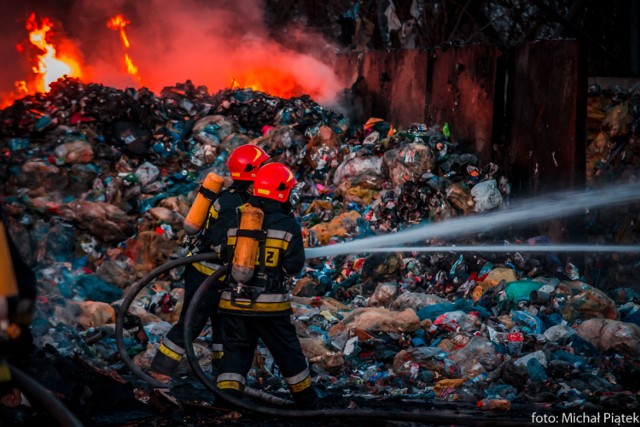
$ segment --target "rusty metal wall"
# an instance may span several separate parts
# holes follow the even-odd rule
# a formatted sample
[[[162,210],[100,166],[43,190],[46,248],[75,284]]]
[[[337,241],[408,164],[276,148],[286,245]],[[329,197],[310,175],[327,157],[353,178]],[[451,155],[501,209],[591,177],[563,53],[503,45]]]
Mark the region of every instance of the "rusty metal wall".
[[[363,121],[370,117],[381,117],[400,128],[419,121],[428,125],[450,123],[452,138],[461,144],[464,151],[475,151],[484,162],[494,162],[503,168],[512,181],[515,193],[528,194],[559,188],[579,187],[584,184],[586,115],[586,68],[582,49],[576,41],[546,41],[530,43],[512,51],[502,52],[495,47],[480,45],[431,50],[373,51],[356,55],[345,55],[338,59],[336,69],[348,86],[354,88],[356,99],[360,103],[358,120]]]
[[[494,138],[494,105],[502,94],[502,88],[497,86],[499,68],[498,61],[501,54],[497,48],[490,46],[453,47],[446,50],[436,49],[430,58],[429,69],[429,88],[425,118],[428,123],[443,123],[448,122],[452,130],[452,137],[462,142],[468,151],[474,150],[482,159],[492,160],[492,142]]]
[[[585,181],[586,109],[586,74],[581,64],[581,54],[578,42],[568,41],[539,41],[521,47],[515,52],[508,75],[509,80],[507,96],[506,139],[508,143],[508,161],[506,167],[515,192],[522,194],[534,194],[553,190],[582,187]]]

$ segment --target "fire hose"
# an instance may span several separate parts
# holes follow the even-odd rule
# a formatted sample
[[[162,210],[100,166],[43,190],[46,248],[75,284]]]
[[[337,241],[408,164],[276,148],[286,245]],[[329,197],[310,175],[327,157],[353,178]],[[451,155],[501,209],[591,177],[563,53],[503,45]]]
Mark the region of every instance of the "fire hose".
[[[201,382],[217,397],[224,400],[241,409],[265,415],[278,417],[303,418],[325,417],[330,418],[363,418],[421,422],[440,425],[506,426],[522,426],[531,424],[529,419],[510,420],[497,418],[483,418],[468,416],[463,416],[453,411],[427,411],[418,412],[396,411],[387,411],[364,409],[331,409],[309,410],[274,408],[247,403],[219,389],[209,379],[200,366],[192,343],[192,332],[189,326],[192,322],[198,303],[211,287],[223,274],[227,273],[228,268],[221,268],[209,277],[199,286],[187,308],[184,331],[185,345],[185,351],[189,363],[192,369]]]
[[[58,423],[61,427],[83,427],[83,425],[75,415],[47,389],[34,379],[14,366],[10,365],[11,376],[13,381],[19,390],[23,391],[30,401],[38,404],[44,408],[48,414],[52,416]]]
[[[207,278],[196,291],[191,302],[187,308],[185,319],[185,352],[191,368],[202,383],[217,397],[245,410],[271,416],[295,418],[310,418],[320,416],[334,418],[373,418],[395,420],[425,422],[435,424],[452,424],[453,419],[457,425],[499,426],[518,426],[530,424],[528,420],[508,420],[496,418],[479,419],[476,417],[462,416],[454,412],[414,412],[380,411],[365,409],[350,410],[346,409],[302,410],[278,408],[248,404],[242,400],[226,394],[214,385],[200,367],[193,345],[190,325],[193,321],[195,310],[203,296],[226,270],[223,268]],[[215,254],[208,253],[183,258],[171,261],[157,268],[146,275],[130,289],[118,311],[116,319],[116,344],[123,362],[136,376],[155,387],[166,388],[167,384],[161,382],[147,374],[131,360],[124,343],[123,335],[125,318],[132,303],[141,290],[157,277],[173,269],[190,263],[211,260],[215,258]],[[269,394],[262,391],[246,387],[245,395],[263,400],[281,406],[291,406],[292,402]],[[64,424],[74,426],[79,424]]]
[[[127,314],[132,303],[141,290],[147,286],[150,282],[159,276],[175,268],[196,262],[216,260],[217,255],[213,253],[206,253],[178,259],[168,262],[161,266],[153,270],[147,274],[129,290],[120,307],[117,314],[115,332],[117,349],[124,364],[139,378],[157,388],[167,388],[167,384],[159,381],[146,373],[132,361],[127,351],[124,341],[124,325]],[[292,402],[271,395],[262,391],[250,388],[246,388],[244,393],[249,396],[261,399],[277,405],[285,406],[292,405]],[[220,275],[213,275],[217,279]]]
[[[456,413],[378,411],[365,409],[353,410],[338,409],[316,410],[302,410],[274,408],[248,404],[219,390],[202,371],[193,347],[191,327],[195,311],[201,298],[227,269],[221,268],[202,283],[196,291],[186,313],[184,334],[186,355],[191,368],[203,384],[216,396],[242,409],[267,415],[283,417],[310,418],[318,416],[340,418],[376,418],[380,419],[425,422],[435,424],[451,424],[454,419],[457,425],[531,425],[529,419],[509,420],[494,418],[480,419],[476,417],[462,416]],[[496,214],[486,214],[482,224],[484,229],[494,229],[509,223],[525,220],[529,221],[542,220],[573,213],[577,210],[596,207],[605,204],[617,204],[637,199],[640,195],[636,187],[625,186],[603,194],[606,203],[598,197],[598,191],[587,194],[566,193],[560,204],[557,200],[544,201],[536,201],[536,209],[532,210],[525,206]],[[309,250],[308,258],[348,253],[367,252],[374,248],[378,251],[430,251],[422,247],[410,248],[390,247],[391,245],[421,240],[429,237],[454,235],[472,231],[478,228],[477,218],[463,218],[433,227],[420,227],[396,233],[391,239],[388,235],[372,237],[365,242],[352,242],[335,245],[329,249],[316,248]],[[155,277],[176,267],[190,263],[214,259],[214,254],[202,254],[196,256],[170,262],[156,269],[143,278],[128,294],[119,310],[116,322],[116,339],[119,351],[125,364],[141,378],[158,387],[166,385],[149,376],[132,363],[125,349],[122,334],[125,316],[131,303],[140,290]],[[602,252],[638,252],[638,246],[621,248],[602,247]],[[461,247],[456,246],[442,249],[469,251],[481,250],[481,248]],[[495,251],[512,251],[513,247],[491,249]],[[548,251],[552,248],[537,247],[536,253]],[[565,199],[570,197],[574,201],[568,209]],[[273,402],[274,397],[268,398],[259,396],[264,400]],[[584,247],[578,248],[572,246],[572,250],[584,250]],[[598,246],[589,248],[597,251]]]

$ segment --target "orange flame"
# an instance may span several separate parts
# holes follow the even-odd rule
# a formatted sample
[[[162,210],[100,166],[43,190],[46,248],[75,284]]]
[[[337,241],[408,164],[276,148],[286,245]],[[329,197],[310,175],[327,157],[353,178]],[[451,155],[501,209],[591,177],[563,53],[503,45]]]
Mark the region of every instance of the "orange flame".
[[[59,52],[51,39],[54,25],[49,18],[42,18],[39,25],[34,11],[28,18],[25,26],[29,33],[29,41],[36,49],[38,53],[34,55],[35,65],[31,68],[35,75],[32,79],[21,80],[14,83],[15,89],[13,93],[5,94],[4,99],[0,99],[0,108],[7,106],[17,99],[38,92],[49,92],[51,84],[63,76],[82,78],[82,72],[78,61],[70,55]],[[25,53],[25,46],[21,43],[16,45],[16,50],[21,53]]]
[[[250,88],[255,91],[265,92],[274,96],[285,98],[290,98],[307,94],[313,96],[317,94],[299,84],[294,76],[287,71],[266,67],[264,68],[258,68],[244,72],[243,75],[233,78],[229,86],[231,89]]]
[[[47,34],[54,26],[48,18],[43,18],[40,26],[38,26],[35,13],[32,13],[27,21],[26,29],[30,31],[29,39],[32,44],[44,52],[43,54],[37,56],[37,65],[32,68],[35,73],[43,76],[35,91],[45,92],[50,90],[50,84],[63,76],[76,77],[80,77],[80,67],[75,61],[68,58],[59,58],[55,46],[47,40]]]
[[[124,28],[131,22],[124,18],[123,14],[118,14],[110,19],[107,23],[107,27],[112,30],[119,31],[120,37],[125,50],[124,61],[128,74],[135,78],[138,83],[141,83],[141,78],[138,73],[138,68],[133,62],[133,61],[126,50],[130,48],[130,43]]]
[[[111,18],[107,23],[107,28],[114,30],[119,30],[121,39],[125,48],[129,48],[130,44],[124,28],[126,25],[130,24],[130,21],[125,19],[123,15],[119,14]]]

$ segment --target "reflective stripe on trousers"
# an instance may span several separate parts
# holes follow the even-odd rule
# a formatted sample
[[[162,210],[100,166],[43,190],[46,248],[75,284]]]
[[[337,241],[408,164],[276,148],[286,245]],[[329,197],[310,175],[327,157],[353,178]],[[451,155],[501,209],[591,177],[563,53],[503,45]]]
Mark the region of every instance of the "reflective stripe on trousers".
[[[217,387],[222,390],[226,389],[230,389],[242,391],[245,386],[245,381],[246,381],[244,376],[236,373],[220,373],[217,378]]]

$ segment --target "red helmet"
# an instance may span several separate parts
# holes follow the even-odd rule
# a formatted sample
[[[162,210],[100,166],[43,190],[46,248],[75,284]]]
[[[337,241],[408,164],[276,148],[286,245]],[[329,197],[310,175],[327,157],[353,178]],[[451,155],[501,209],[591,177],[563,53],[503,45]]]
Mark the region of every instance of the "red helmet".
[[[291,170],[286,166],[280,163],[269,163],[259,169],[254,181],[253,195],[278,201],[283,203],[288,201],[292,189],[297,182]]]
[[[253,181],[259,168],[264,162],[270,158],[268,154],[264,150],[257,146],[249,144],[245,144],[235,149],[229,156],[227,164],[229,171],[233,180],[246,181]]]

